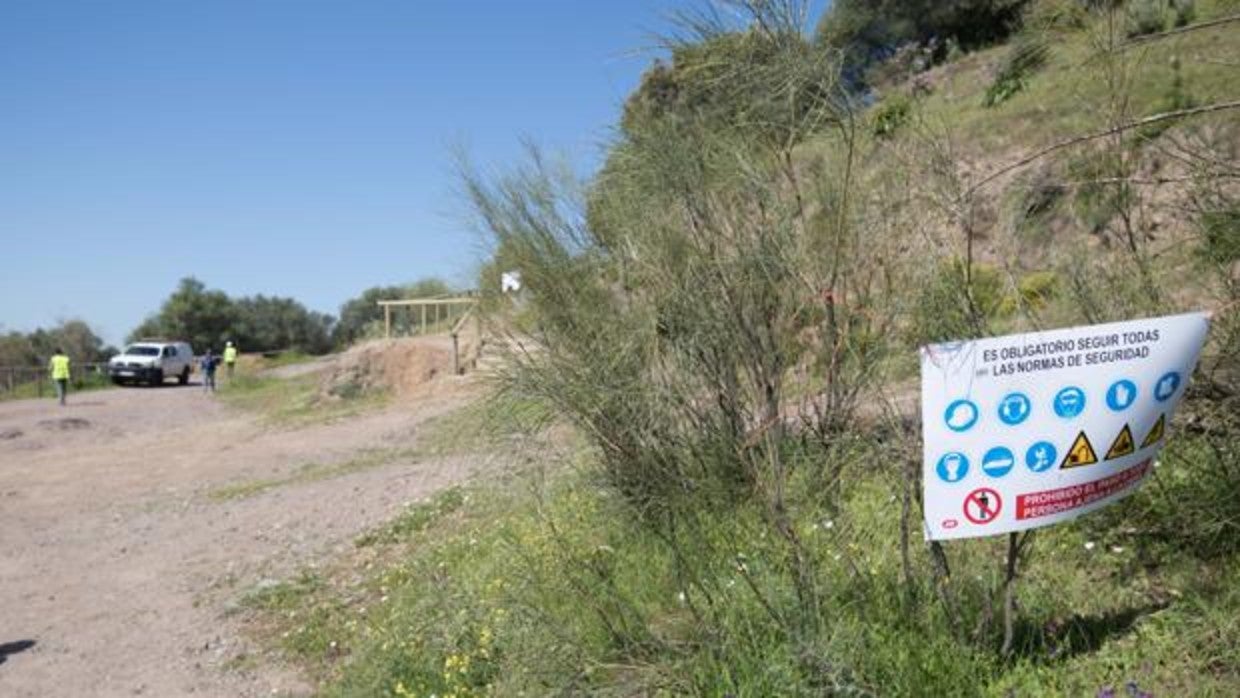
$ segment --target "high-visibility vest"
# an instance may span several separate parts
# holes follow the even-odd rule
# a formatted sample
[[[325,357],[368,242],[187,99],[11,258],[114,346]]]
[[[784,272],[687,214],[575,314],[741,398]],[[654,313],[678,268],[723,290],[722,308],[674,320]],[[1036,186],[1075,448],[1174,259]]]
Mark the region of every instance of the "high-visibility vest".
[[[53,380],[68,380],[70,377],[70,360],[68,356],[61,354],[57,354],[52,357],[50,363],[50,368]]]
[[[237,350],[235,346],[229,346],[224,349],[223,358],[225,363],[235,363],[237,356]]]

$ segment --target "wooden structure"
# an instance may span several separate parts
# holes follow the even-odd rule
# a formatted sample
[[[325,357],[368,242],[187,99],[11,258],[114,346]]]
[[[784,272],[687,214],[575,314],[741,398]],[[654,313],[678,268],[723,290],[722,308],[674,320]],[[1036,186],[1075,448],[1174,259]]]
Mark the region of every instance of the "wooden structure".
[[[439,330],[439,324],[446,320],[454,320],[466,314],[478,302],[475,298],[464,296],[459,297],[395,300],[382,300],[377,302],[384,311],[385,338],[390,339],[392,335],[392,308],[406,308],[411,312],[420,311],[420,322],[416,325],[419,329],[418,334],[428,334],[428,329],[433,332]]]
[[[384,311],[385,338],[391,339],[393,326],[393,308],[403,308],[412,313],[416,313],[415,320],[411,325],[419,335],[446,333],[451,336],[453,344],[453,375],[460,375],[464,370],[460,353],[461,345],[460,336],[471,328],[476,336],[472,346],[475,354],[481,351],[481,329],[478,315],[476,311],[477,299],[469,296],[459,297],[377,301]],[[476,363],[477,356],[469,363]]]

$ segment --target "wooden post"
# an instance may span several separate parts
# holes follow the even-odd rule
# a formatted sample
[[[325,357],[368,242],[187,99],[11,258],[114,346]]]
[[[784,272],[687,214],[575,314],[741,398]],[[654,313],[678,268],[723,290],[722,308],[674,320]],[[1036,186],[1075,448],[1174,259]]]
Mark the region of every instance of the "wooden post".
[[[459,355],[458,333],[454,332],[452,333],[453,351],[453,375],[461,375]]]
[[[420,334],[426,335],[426,305],[422,303],[421,308],[421,330]]]
[[[391,307],[388,305],[384,305],[385,331],[385,339],[391,339]]]

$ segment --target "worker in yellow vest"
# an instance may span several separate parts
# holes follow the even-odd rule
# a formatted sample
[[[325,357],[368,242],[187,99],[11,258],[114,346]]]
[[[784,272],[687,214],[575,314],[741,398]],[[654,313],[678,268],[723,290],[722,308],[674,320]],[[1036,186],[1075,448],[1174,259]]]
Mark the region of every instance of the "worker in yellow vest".
[[[49,368],[52,380],[54,384],[59,403],[63,407],[66,403],[66,397],[70,375],[70,359],[60,348],[56,348],[54,353],[49,363]]]
[[[223,354],[223,359],[226,369],[226,375],[230,381],[233,377],[236,362],[238,355],[238,350],[232,341],[227,341]]]

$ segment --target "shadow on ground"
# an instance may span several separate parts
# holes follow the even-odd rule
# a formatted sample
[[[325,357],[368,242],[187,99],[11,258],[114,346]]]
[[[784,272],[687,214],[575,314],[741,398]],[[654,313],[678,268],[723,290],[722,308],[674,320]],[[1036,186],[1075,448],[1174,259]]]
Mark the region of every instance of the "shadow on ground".
[[[21,640],[19,641],[0,644],[0,664],[4,664],[10,655],[15,655],[33,648],[37,643],[33,640]]]
[[[1054,619],[1043,624],[1028,622],[1018,624],[1015,630],[1015,646],[1017,655],[1035,661],[1059,661],[1097,651],[1108,642],[1130,633],[1140,620],[1167,607],[1166,603],[1151,603],[1139,606],[1086,616],[1074,615],[1065,619]]]

